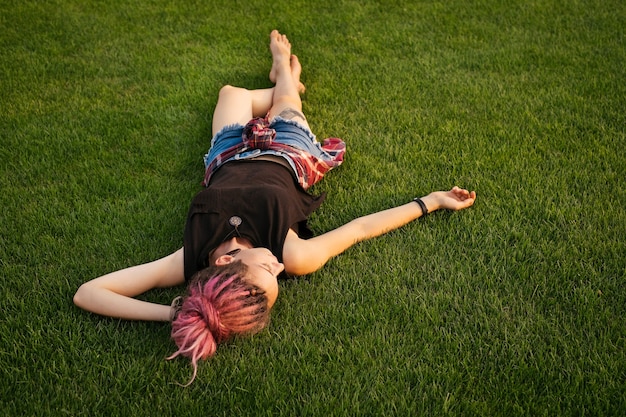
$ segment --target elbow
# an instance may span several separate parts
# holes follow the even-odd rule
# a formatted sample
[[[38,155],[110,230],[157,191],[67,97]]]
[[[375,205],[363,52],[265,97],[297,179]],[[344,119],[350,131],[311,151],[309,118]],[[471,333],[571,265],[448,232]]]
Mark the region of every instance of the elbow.
[[[87,284],[82,284],[78,289],[74,295],[73,298],[73,303],[78,307],[85,309],[87,294],[89,291]]]

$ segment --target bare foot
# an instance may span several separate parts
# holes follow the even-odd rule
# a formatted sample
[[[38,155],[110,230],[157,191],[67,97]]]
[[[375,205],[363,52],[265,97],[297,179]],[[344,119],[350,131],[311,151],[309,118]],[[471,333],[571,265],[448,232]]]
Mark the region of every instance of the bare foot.
[[[303,83],[300,82],[300,76],[302,68],[296,55],[291,55],[291,46],[286,35],[280,34],[277,30],[273,30],[270,35],[270,48],[273,60],[269,78],[271,82],[275,83],[276,81],[278,71],[279,71],[285,67],[285,60],[287,56],[289,59],[289,69],[291,72],[292,78],[297,87],[298,93],[303,94],[306,89]]]
[[[290,60],[290,64],[292,76],[294,82],[297,86],[298,94],[304,94],[306,90],[305,86],[300,80],[300,76],[302,69],[301,65],[296,55],[291,55]]]
[[[290,69],[291,46],[286,35],[280,34],[277,30],[273,30],[270,35],[270,50],[272,54],[272,67],[270,73],[270,80],[275,83],[279,72],[284,69]]]

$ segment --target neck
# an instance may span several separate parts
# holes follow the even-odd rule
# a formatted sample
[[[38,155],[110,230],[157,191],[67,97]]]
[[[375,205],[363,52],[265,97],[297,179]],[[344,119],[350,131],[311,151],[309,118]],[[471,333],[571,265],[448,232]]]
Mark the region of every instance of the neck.
[[[216,259],[221,256],[235,249],[248,249],[253,248],[252,244],[247,238],[237,237],[233,237],[223,242],[214,249],[210,257],[212,265],[214,264]]]

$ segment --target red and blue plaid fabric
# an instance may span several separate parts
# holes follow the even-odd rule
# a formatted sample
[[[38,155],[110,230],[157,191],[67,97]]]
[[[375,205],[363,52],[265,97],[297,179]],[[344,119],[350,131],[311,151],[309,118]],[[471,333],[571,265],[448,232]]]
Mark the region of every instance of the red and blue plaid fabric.
[[[276,151],[289,158],[295,166],[298,182],[305,190],[322,179],[325,174],[342,163],[346,148],[345,143],[340,138],[328,138],[323,140],[321,148],[325,157],[321,158],[301,149],[274,141],[275,133],[274,129],[270,128],[267,119],[257,118],[252,120],[244,127],[241,142],[223,151],[212,160],[206,169],[203,185],[208,186],[212,174],[224,163],[230,160],[240,153],[255,149]]]
[[[269,127],[265,118],[254,118],[244,127],[242,137],[245,146],[249,149],[269,150],[276,135],[276,131]]]

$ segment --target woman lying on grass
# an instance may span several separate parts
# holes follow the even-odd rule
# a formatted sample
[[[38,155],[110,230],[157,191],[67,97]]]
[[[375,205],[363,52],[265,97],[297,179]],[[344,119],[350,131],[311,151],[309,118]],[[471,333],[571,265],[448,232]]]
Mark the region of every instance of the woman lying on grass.
[[[356,219],[336,229],[314,238],[307,226],[307,217],[322,204],[323,198],[310,195],[306,189],[321,179],[325,173],[342,162],[345,145],[340,139],[326,139],[323,144],[317,142],[302,111],[300,94],[305,88],[300,82],[301,67],[286,36],[274,31],[270,34],[270,48],[273,60],[269,79],[276,84],[273,88],[254,90],[226,86],[221,89],[213,120],[211,148],[205,158],[205,188],[192,201],[185,228],[183,248],[159,260],[108,274],[83,284],[74,296],[75,305],[91,312],[124,319],[172,321],[172,336],[179,349],[170,358],[183,355],[192,359],[195,379],[198,360],[207,358],[215,352],[218,344],[236,335],[256,333],[267,324],[270,310],[277,300],[279,276],[309,274],[321,268],[330,259],[358,242],[375,237],[402,226],[430,212],[440,209],[460,210],[472,205],[477,194],[457,187],[433,193],[403,205]],[[132,298],[154,288],[176,286],[188,282],[188,294],[169,305],[151,303]]]

